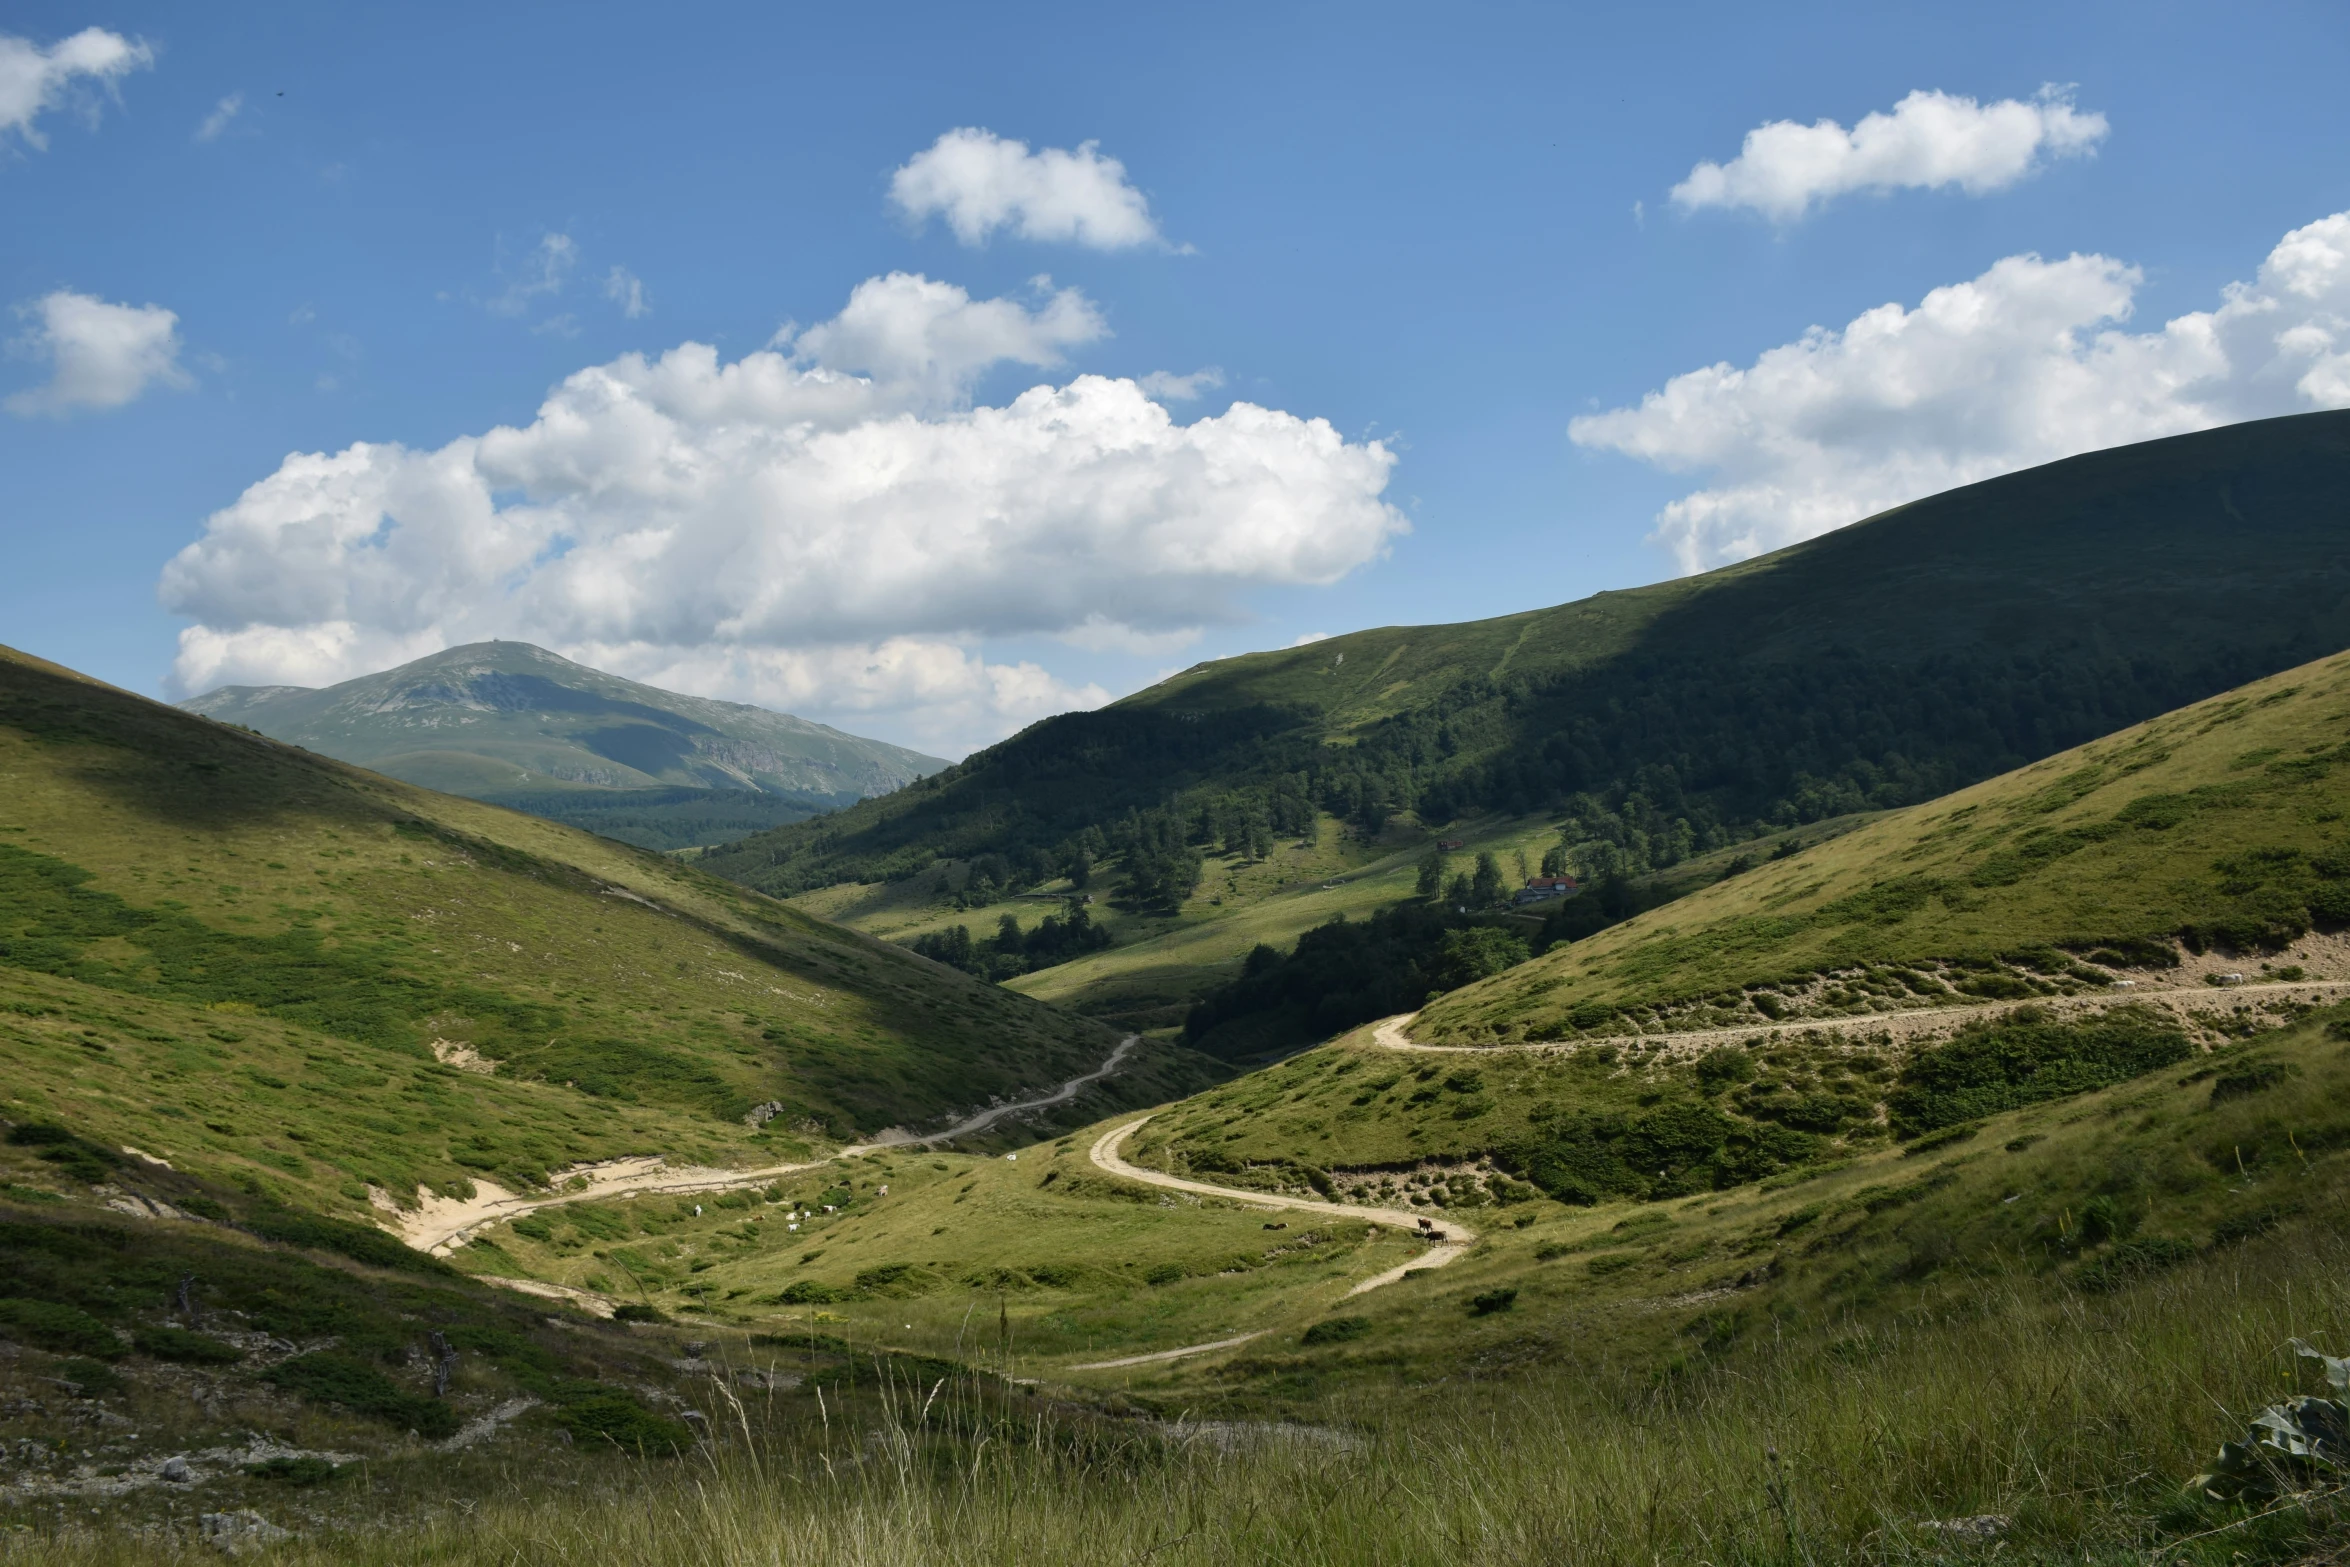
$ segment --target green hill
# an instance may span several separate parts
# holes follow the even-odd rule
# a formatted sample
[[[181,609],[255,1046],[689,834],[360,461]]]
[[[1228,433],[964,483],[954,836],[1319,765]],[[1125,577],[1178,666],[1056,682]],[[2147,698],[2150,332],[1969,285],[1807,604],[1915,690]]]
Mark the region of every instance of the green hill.
[[[404,1203],[422,1186],[457,1192],[478,1176],[526,1190],[569,1164],[629,1154],[733,1166],[770,1164],[813,1141],[926,1122],[1064,1080],[1099,1064],[1115,1038],[1097,1026],[805,915],[664,857],[513,812],[417,788],[107,687],[20,654],[0,655],[0,1116],[64,1125],[108,1168],[130,1168],[125,1144],[217,1183],[238,1184],[294,1207],[368,1217],[371,1187]],[[1162,1096],[1182,1058],[1162,1051],[1094,1091],[1122,1103]],[[754,1105],[777,1112],[759,1128],[745,1122]]]
[[[178,705],[425,787],[501,802],[656,849],[719,842],[889,792],[946,765],[941,760],[755,706],[684,696],[605,674],[523,642],[487,642],[455,647],[397,668],[326,688],[224,686]]]
[[[1927,499],[1757,560],[1690,578],[1467,625],[1387,628],[1200,666],[1101,711],[1059,716],[897,793],[735,843],[707,858],[709,869],[779,894],[915,877],[936,863],[1000,859],[1004,886],[1037,886],[1080,862],[1118,865],[1120,894],[1141,908],[1176,908],[1192,893],[1203,851],[1256,860],[1327,812],[1374,838],[1398,812],[1429,822],[1548,814],[1574,842],[1635,874],[1795,824],[1916,803],[2350,643],[2350,413],[2269,420],[2086,455]]]
[[[1358,1171],[1373,1190],[1423,1159],[1475,1167],[1480,1184],[1517,1179],[1577,1202],[1724,1188],[2136,1076],[2350,993],[2350,839],[2340,784],[2350,766],[2350,654],[2271,677],[1923,806],[1898,811],[1806,851],[1732,877],[1428,1003],[1408,1037],[1455,1053],[1396,1051],[1361,1030],[1342,1044],[1215,1090],[1153,1122],[1140,1154],[1163,1164],[1308,1190],[1311,1171]]]

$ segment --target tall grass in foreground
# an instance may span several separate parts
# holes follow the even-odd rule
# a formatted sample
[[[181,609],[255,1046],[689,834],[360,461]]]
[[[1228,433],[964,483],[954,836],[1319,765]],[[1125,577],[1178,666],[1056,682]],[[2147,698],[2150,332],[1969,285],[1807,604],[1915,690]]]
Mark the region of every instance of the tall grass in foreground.
[[[608,1484],[563,1494],[517,1476],[512,1494],[420,1525],[293,1541],[270,1558],[287,1562],[740,1567],[770,1564],[1304,1563],[1348,1567],[1544,1562],[1826,1563],[1914,1559],[2223,1561],[2279,1558],[2327,1527],[2328,1513],[2300,1507],[2248,1524],[2179,1501],[2179,1486],[2252,1411],[2293,1385],[2292,1335],[2350,1349],[2350,1249],[2338,1236],[2278,1235],[2113,1297],[2050,1299],[2025,1278],[1951,1291],[1944,1309],[1848,1336],[1751,1343],[1660,1382],[1630,1374],[1532,1375],[1454,1389],[1410,1413],[1334,1406],[1316,1432],[1097,1424],[1045,1412],[984,1418],[967,1389],[898,1389],[853,1425],[835,1417],[822,1444],[784,1458],[753,1440],[758,1411],[717,1411],[736,1434],[682,1465],[612,1464]],[[107,1563],[172,1559],[155,1541],[18,1537],[0,1561]],[[2003,1541],[1972,1542],[1930,1525],[1987,1513],[2010,1518]]]

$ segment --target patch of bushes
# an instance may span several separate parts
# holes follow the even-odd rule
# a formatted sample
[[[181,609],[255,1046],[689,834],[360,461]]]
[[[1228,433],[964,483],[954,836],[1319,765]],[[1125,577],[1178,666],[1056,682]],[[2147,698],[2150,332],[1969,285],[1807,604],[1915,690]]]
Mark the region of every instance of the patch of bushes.
[[[97,1184],[106,1180],[125,1161],[115,1150],[81,1137],[59,1125],[33,1122],[20,1124],[10,1130],[7,1140],[10,1145],[38,1149],[36,1157],[87,1184]]]
[[[72,1358],[64,1361],[58,1368],[59,1377],[74,1387],[81,1396],[88,1398],[106,1397],[123,1392],[124,1380],[113,1367],[87,1358]]]
[[[813,1279],[803,1279],[790,1284],[777,1297],[778,1304],[835,1304],[850,1297],[851,1292]]]
[[[408,1393],[375,1366],[328,1349],[296,1357],[264,1372],[264,1380],[313,1403],[338,1407],[414,1431],[428,1440],[439,1440],[456,1434],[462,1423],[449,1405]]]
[[[134,1334],[133,1343],[138,1352],[153,1359],[182,1364],[215,1366],[234,1364],[243,1360],[244,1352],[224,1341],[209,1335],[169,1326],[138,1329]]]
[[[1327,1319],[1310,1326],[1302,1336],[1301,1343],[1307,1346],[1342,1343],[1357,1339],[1369,1331],[1371,1323],[1368,1318],[1354,1316]]]
[[[2215,1106],[2233,1099],[2249,1097],[2280,1085],[2296,1074],[2288,1063],[2270,1060],[2244,1063],[2217,1076],[2212,1084],[2209,1102]]]
[[[2039,1009],[2024,1006],[2000,1018],[1971,1022],[1949,1041],[1911,1054],[1886,1102],[1897,1135],[1915,1136],[2035,1103],[2104,1088],[2190,1058],[2194,1050],[2180,1026],[2166,1014],[2147,1008],[2122,1008],[2082,1022],[2056,1018]]]
[[[2109,1293],[2151,1273],[2189,1261],[2196,1255],[2196,1246],[2184,1240],[2158,1237],[2143,1237],[2120,1243],[2107,1253],[2084,1266],[2076,1277],[2079,1287],[2089,1293]]]
[[[1513,1309],[1519,1292],[1515,1287],[1503,1287],[1485,1291],[1470,1297],[1467,1304],[1470,1312],[1475,1315],[1490,1315]]]
[[[671,1456],[692,1445],[692,1434],[682,1423],[657,1415],[624,1392],[589,1381],[555,1389],[553,1417],[577,1442],[604,1445],[629,1453],[647,1456]]]
[[[1494,1151],[1497,1164],[1558,1201],[1587,1206],[1614,1195],[1644,1198],[1741,1185],[1810,1159],[1819,1146],[1818,1138],[1795,1128],[1737,1120],[1703,1102],[1673,1100],[1635,1112],[1570,1112],[1543,1105],[1524,1138]]]
[[[341,1467],[322,1457],[307,1454],[280,1456],[242,1466],[245,1474],[297,1488],[307,1488],[334,1479],[341,1471]]]
[[[107,1325],[78,1307],[62,1303],[22,1298],[0,1298],[0,1326],[18,1339],[39,1348],[101,1360],[116,1360],[126,1353],[125,1347]]]
[[[641,1302],[626,1302],[615,1306],[613,1313],[613,1321],[625,1323],[661,1324],[669,1320],[667,1316],[650,1304]]]
[[[388,1233],[374,1227],[278,1207],[260,1207],[247,1214],[244,1227],[264,1239],[339,1255],[371,1266],[426,1274],[453,1275],[456,1271],[440,1259],[410,1247]]]

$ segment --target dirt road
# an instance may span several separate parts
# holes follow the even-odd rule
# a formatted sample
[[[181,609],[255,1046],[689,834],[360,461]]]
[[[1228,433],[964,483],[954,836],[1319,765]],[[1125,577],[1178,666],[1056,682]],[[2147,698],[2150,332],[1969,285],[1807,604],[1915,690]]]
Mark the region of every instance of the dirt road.
[[[383,1212],[383,1217],[411,1247],[437,1254],[448,1252],[488,1225],[547,1208],[630,1195],[688,1195],[757,1186],[838,1160],[887,1149],[923,1146],[987,1130],[1007,1117],[1068,1102],[1084,1089],[1110,1076],[1140,1042],[1140,1035],[1126,1035],[1100,1067],[1065,1082],[1048,1094],[987,1109],[943,1130],[927,1134],[887,1131],[871,1142],[845,1147],[827,1158],[745,1171],[670,1165],[659,1155],[571,1167],[549,1178],[559,1187],[579,1186],[542,1197],[525,1197],[482,1180],[471,1198],[455,1199],[424,1193],[416,1210]]]
[[[1809,1032],[1890,1034],[1897,1042],[1945,1032],[1968,1020],[2028,1004],[2059,1013],[2146,1003],[2164,1007],[2189,1023],[2194,1011],[2257,999],[2297,1001],[2317,1005],[2350,997],[2350,980],[2250,983],[2217,988],[2203,983],[2155,988],[2142,986],[2091,995],[2038,998],[2030,1002],[2000,1001],[1829,1018],[1791,1019],[1688,1031],[1599,1036],[1572,1042],[1527,1042],[1487,1045],[1438,1045],[1413,1042],[1405,1032],[1418,1013],[1390,1017],[1374,1026],[1372,1041],[1387,1049],[1423,1053],[1481,1055],[1500,1051],[1563,1053],[1591,1045],[1638,1045],[1676,1055],[1697,1055],[1720,1044],[1741,1042],[1764,1034]]]
[[[1426,1254],[1355,1284],[1348,1292],[1348,1299],[1398,1281],[1408,1273],[1445,1266],[1466,1253],[1478,1235],[1455,1219],[1434,1220],[1405,1210],[1350,1205],[1223,1187],[1173,1176],[1128,1163],[1117,1153],[1124,1140],[1148,1121],[1145,1116],[1101,1136],[1090,1149],[1090,1162],[1108,1173],[1166,1189],[1225,1198],[1267,1210],[1287,1210],[1321,1214],[1348,1220],[1385,1224],[1432,1239],[1437,1243]],[[1194,1346],[1072,1367],[1076,1370],[1109,1369],[1176,1359],[1232,1347],[1260,1335],[1262,1331]]]

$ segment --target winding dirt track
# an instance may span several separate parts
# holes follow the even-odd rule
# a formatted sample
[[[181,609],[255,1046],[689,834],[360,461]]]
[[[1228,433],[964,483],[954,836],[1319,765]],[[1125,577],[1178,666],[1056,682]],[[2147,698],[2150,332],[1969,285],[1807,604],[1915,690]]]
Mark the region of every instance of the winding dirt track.
[[[872,1142],[845,1147],[827,1158],[746,1171],[668,1166],[661,1156],[614,1160],[557,1173],[555,1182],[586,1181],[585,1186],[544,1197],[524,1197],[487,1182],[478,1182],[475,1197],[460,1200],[427,1195],[415,1211],[386,1216],[409,1246],[435,1254],[446,1253],[488,1225],[546,1208],[627,1195],[720,1192],[758,1185],[831,1162],[884,1149],[922,1146],[984,1131],[1009,1116],[1061,1104],[1113,1073],[1140,1042],[1140,1035],[1126,1035],[1100,1067],[1065,1082],[1051,1093],[984,1110],[949,1128],[929,1134],[883,1133]]]
[[[1660,1047],[1673,1054],[1696,1054],[1716,1045],[1743,1041],[1763,1034],[1808,1032],[1839,1033],[1850,1031],[1889,1032],[1899,1040],[1944,1031],[1972,1018],[2002,1012],[2027,1003],[2054,1012],[2097,1010],[2138,1003],[2159,1004],[2191,1023],[2194,1001],[2214,1004],[2241,998],[2279,999],[2318,1004],[2350,997],[2350,981],[2324,980],[2212,986],[2201,983],[2067,997],[2041,997],[2028,1002],[2010,1000],[1826,1018],[1799,1018],[1686,1031],[1600,1036],[1573,1042],[1530,1041],[1484,1045],[1439,1045],[1414,1042],[1404,1032],[1419,1014],[1403,1014],[1382,1020],[1373,1028],[1372,1041],[1383,1048],[1416,1053],[1488,1055],[1498,1052],[1564,1053],[1589,1045]]]
[[[1092,1164],[1108,1173],[1165,1189],[1223,1198],[1260,1209],[1301,1211],[1392,1226],[1433,1238],[1437,1243],[1424,1255],[1357,1283],[1348,1292],[1348,1299],[1398,1281],[1408,1273],[1445,1266],[1465,1254],[1479,1237],[1456,1219],[1434,1221],[1406,1210],[1348,1205],[1217,1186],[1129,1164],[1118,1152],[1124,1141],[1150,1119],[1147,1115],[1102,1135],[1088,1152]],[[1230,1338],[1176,1349],[1073,1366],[1071,1371],[1102,1370],[1167,1361],[1238,1346],[1270,1330],[1260,1330]]]

